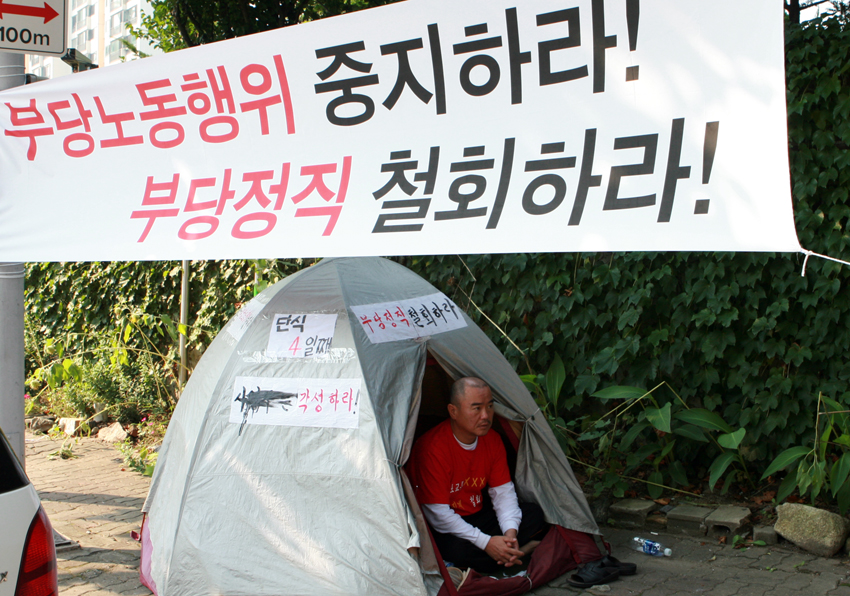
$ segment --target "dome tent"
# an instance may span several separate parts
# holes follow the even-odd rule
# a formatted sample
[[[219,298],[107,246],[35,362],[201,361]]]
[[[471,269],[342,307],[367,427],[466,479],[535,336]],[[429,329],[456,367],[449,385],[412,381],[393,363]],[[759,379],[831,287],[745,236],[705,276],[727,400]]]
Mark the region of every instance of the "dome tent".
[[[277,283],[254,298],[222,330],[200,360],[172,416],[144,508],[141,578],[159,596],[215,594],[420,595],[437,593],[442,581],[425,525],[402,469],[409,455],[424,393],[422,383],[429,354],[449,377],[478,376],[491,385],[498,415],[521,429],[517,442],[515,481],[520,498],[539,503],[549,522],[582,534],[600,534],[584,496],[549,426],[515,371],[481,330],[458,308],[423,279],[395,262],[379,258],[341,258],[324,260]],[[309,341],[330,348],[305,358]],[[313,337],[308,323],[321,327]]]

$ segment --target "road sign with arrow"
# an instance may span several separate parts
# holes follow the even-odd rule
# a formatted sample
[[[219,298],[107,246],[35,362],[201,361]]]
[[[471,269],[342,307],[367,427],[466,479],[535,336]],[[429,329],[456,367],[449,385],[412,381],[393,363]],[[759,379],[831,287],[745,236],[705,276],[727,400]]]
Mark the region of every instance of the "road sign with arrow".
[[[67,15],[67,0],[0,0],[0,51],[20,53],[54,55],[63,55],[66,49]]]

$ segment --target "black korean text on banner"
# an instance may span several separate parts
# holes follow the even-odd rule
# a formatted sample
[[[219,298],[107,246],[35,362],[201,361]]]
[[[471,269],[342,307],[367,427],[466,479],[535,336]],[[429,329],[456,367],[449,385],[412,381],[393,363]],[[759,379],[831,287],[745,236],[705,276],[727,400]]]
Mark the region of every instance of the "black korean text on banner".
[[[496,229],[509,194],[521,200],[522,209],[529,215],[548,216],[560,208],[573,187],[568,226],[579,226],[586,208],[589,192],[602,186],[603,175],[593,173],[598,129],[587,129],[584,134],[581,151],[569,156],[566,141],[542,143],[538,157],[524,160],[523,171],[536,176],[523,188],[510,192],[513,168],[524,159],[515,159],[515,139],[504,139],[499,166],[494,158],[486,158],[487,149],[484,145],[463,148],[463,160],[450,163],[448,172],[440,168],[440,154],[444,147],[430,147],[422,166],[411,150],[391,151],[389,161],[380,166],[381,172],[389,175],[385,183],[371,195],[377,200],[383,200],[381,211],[372,229],[372,233],[419,232],[425,225],[425,220],[439,221],[488,217],[486,229]],[[674,119],[671,124],[670,142],[666,156],[666,172],[658,193],[631,197],[620,196],[621,181],[626,177],[655,175],[658,161],[659,133],[613,138],[614,151],[640,150],[640,161],[611,166],[603,201],[596,202],[594,208],[609,211],[650,207],[660,204],[657,221],[661,223],[669,222],[679,181],[690,179],[690,166],[680,164],[685,119]],[[703,184],[708,184],[718,141],[719,121],[705,124]],[[449,200],[458,205],[450,211],[436,211],[428,218],[431,199],[438,177],[447,177]],[[694,215],[708,214],[708,200],[696,201]],[[577,172],[578,154],[582,160]],[[416,153],[425,157],[425,150]]]
[[[323,68],[315,73],[321,82],[314,85],[316,95],[334,94],[327,104],[326,115],[329,122],[338,126],[355,126],[368,122],[375,114],[377,101],[388,110],[393,110],[404,92],[408,91],[427,105],[436,95],[435,114],[447,114],[446,85],[447,72],[441,39],[451,39],[451,54],[463,59],[455,77],[449,76],[449,84],[456,84],[469,97],[481,97],[491,94],[502,84],[510,85],[510,105],[523,104],[523,66],[533,63],[532,49],[523,49],[517,7],[511,7],[504,10],[504,35],[494,35],[490,31],[492,23],[477,23],[463,27],[463,41],[455,41],[456,32],[442,33],[438,23],[429,24],[421,37],[379,44],[381,58],[394,57],[397,63],[395,80],[388,95],[381,100],[381,78],[373,72],[374,63],[366,61],[367,41],[362,40],[316,49],[315,56]],[[566,83],[591,76],[593,93],[604,93],[606,85],[606,53],[617,47],[617,35],[606,32],[605,0],[591,0],[591,32],[584,38],[592,41],[592,63],[559,70],[553,70],[554,57],[559,52],[582,47],[582,15],[579,6],[535,14],[536,26],[567,35],[537,42],[538,86]],[[640,0],[626,0],[626,26],[630,51],[637,49],[640,13]],[[427,73],[414,73],[409,54],[420,50],[430,53],[431,70]],[[638,65],[627,67],[624,81],[638,81]],[[472,78],[475,68],[485,72],[484,80],[477,82]],[[433,91],[426,88],[433,83]]]

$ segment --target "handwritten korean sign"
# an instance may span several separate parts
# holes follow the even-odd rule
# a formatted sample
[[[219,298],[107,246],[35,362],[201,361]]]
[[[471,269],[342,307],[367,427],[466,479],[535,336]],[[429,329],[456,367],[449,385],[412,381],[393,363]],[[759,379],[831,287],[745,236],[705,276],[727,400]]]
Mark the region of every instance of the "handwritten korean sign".
[[[396,4],[239,38],[14,89],[0,93],[0,153],[4,157],[0,189],[0,261],[195,259],[338,256],[640,250],[799,251],[789,190],[782,7],[774,0],[683,2],[679,0],[410,0]]]
[[[240,425],[240,435],[244,430],[245,425],[295,426],[351,429],[359,426],[360,397],[361,379],[303,379],[252,377],[236,377],[232,393],[229,422]]]
[[[442,293],[437,293],[419,298],[350,307],[372,344],[425,337],[465,327],[467,326],[460,310],[455,303]]]
[[[236,340],[240,340],[256,317],[266,305],[255,297],[241,308],[231,320],[226,327],[227,332]]]
[[[276,314],[272,321],[267,351],[267,356],[281,358],[307,358],[326,354],[330,349],[333,337],[337,314]]]

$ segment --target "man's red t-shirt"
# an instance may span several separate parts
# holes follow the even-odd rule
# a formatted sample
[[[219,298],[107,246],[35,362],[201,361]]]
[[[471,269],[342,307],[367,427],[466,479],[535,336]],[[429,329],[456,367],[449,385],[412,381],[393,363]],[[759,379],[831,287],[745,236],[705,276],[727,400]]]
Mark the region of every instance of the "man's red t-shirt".
[[[454,436],[448,419],[422,436],[414,446],[409,466],[419,504],[448,504],[459,515],[464,516],[478,512],[482,505],[482,492],[485,487],[498,487],[511,481],[504,445],[497,432],[490,432],[479,438],[475,450],[464,450]]]

